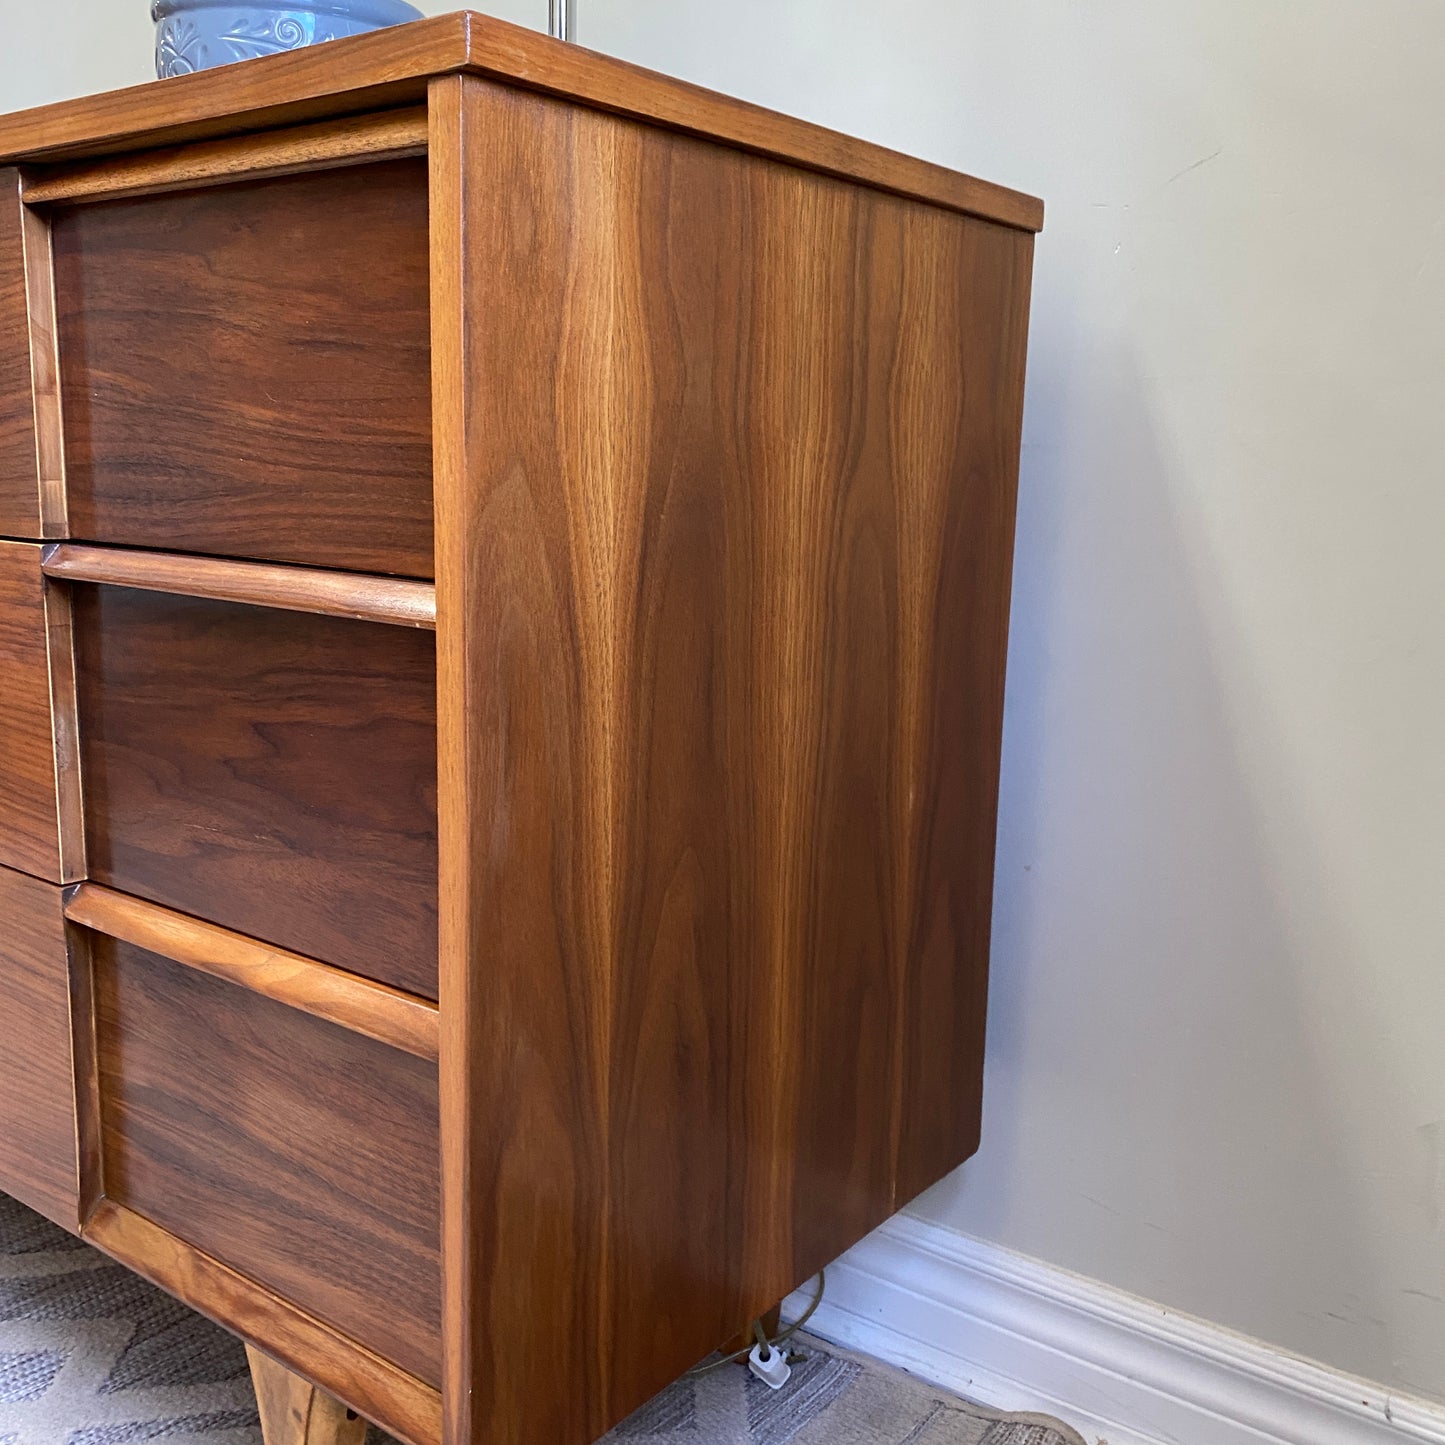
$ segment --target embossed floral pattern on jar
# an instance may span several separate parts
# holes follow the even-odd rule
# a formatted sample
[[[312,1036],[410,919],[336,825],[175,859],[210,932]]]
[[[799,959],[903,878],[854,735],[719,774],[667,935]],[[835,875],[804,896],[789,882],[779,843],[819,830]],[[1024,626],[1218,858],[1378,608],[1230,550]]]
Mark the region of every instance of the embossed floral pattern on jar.
[[[421,12],[403,0],[320,0],[310,5],[253,3],[248,5],[229,0],[153,0],[152,17],[157,26],[156,74],[163,79],[337,39],[419,18]]]

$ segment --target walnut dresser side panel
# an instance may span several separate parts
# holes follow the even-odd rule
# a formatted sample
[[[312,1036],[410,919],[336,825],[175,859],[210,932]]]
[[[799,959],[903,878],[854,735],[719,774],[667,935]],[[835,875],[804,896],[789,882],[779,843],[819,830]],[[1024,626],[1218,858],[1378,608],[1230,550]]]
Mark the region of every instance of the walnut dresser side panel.
[[[435,84],[432,146],[440,770],[442,1076],[448,1440],[569,1444],[594,1438],[973,1152],[977,1142],[1004,669],[1032,234],[563,101],[464,77]]]

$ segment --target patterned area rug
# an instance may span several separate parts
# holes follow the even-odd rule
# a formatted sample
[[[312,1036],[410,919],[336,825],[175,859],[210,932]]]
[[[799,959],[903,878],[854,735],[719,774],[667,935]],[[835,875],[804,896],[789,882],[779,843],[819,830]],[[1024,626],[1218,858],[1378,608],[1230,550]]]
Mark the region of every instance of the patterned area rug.
[[[0,1445],[132,1445],[163,1440],[169,1445],[262,1445],[243,1347],[240,1342],[6,1196],[0,1194]],[[880,1363],[857,1357],[801,1336],[794,1346],[802,1357],[784,1389],[774,1393],[741,1368],[731,1365],[679,1381],[612,1432],[606,1445],[1084,1445],[1079,1436],[1056,1421],[988,1412]],[[374,1430],[367,1445],[389,1445],[387,1437]]]

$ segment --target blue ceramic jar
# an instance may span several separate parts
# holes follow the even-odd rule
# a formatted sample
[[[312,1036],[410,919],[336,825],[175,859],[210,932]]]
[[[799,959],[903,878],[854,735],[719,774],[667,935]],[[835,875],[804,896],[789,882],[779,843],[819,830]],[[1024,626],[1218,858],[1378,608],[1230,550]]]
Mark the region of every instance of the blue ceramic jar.
[[[313,0],[309,3],[221,0],[153,0],[152,17],[157,24],[156,71],[161,79],[365,32],[419,18],[422,13],[404,0]]]

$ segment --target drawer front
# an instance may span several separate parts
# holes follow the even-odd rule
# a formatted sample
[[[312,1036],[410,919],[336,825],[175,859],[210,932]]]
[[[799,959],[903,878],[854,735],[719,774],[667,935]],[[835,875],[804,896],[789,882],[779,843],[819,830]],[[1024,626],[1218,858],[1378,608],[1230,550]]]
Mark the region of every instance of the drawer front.
[[[87,583],[72,587],[88,872],[98,882],[413,993],[437,997],[435,637],[430,631]]]
[[[429,266],[426,162],[415,159],[347,167],[298,176],[59,209],[52,226],[71,536],[139,546],[426,577],[432,576]]]
[[[74,701],[68,611],[64,593],[46,583],[40,570],[41,546],[28,543],[0,542],[0,864],[55,882],[69,882],[83,875],[78,782],[72,718]]]
[[[436,1066],[239,987],[130,945],[91,932],[104,1193],[432,1385],[440,1379],[438,1095]]]
[[[4,1020],[5,1039],[0,1051],[0,1192],[10,1194],[70,1230],[78,1229],[78,1173],[66,937],[60,888],[0,867],[0,1017]]]

